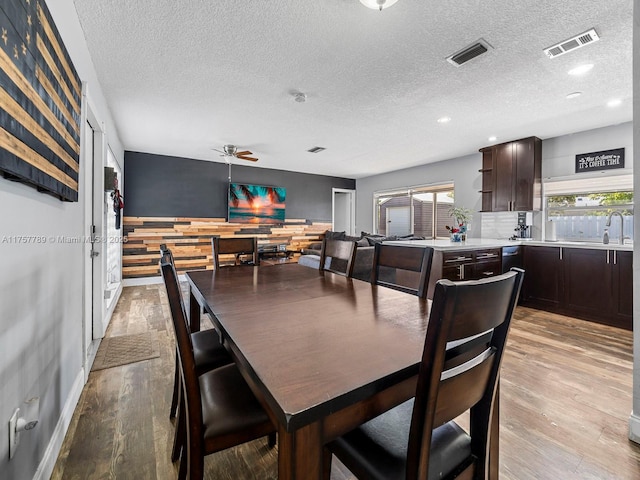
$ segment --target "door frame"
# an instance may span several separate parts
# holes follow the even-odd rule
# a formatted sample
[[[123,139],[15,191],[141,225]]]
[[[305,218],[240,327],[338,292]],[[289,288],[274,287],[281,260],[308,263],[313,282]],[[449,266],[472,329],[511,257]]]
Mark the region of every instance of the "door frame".
[[[83,82],[81,125],[81,167],[84,171],[83,181],[84,185],[83,204],[84,208],[83,235],[80,237],[87,240],[83,242],[84,271],[83,278],[83,311],[82,334],[82,364],[84,371],[84,379],[86,383],[99,345],[105,329],[103,324],[104,314],[103,289],[104,256],[102,241],[96,241],[103,237],[103,197],[104,171],[102,167],[106,159],[106,141],[104,125],[95,114],[96,110],[93,106],[87,94],[87,84]],[[91,157],[86,149],[90,148],[86,143],[87,128],[91,128],[93,132],[93,143],[92,153]],[[92,251],[99,253],[96,257],[92,256]],[[95,224],[95,231],[91,228]]]
[[[350,220],[349,228],[346,232],[347,235],[354,236],[356,227],[355,228],[356,196],[356,190],[350,189],[336,188],[332,188],[332,231],[335,227],[336,207],[336,196],[346,194],[349,198],[348,207],[349,211],[348,213]]]

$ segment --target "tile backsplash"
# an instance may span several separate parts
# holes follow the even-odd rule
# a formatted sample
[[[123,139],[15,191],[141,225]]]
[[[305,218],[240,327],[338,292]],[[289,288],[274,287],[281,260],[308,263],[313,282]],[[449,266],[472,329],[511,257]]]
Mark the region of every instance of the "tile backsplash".
[[[518,212],[486,212],[481,214],[481,229],[483,238],[507,239],[515,234],[515,229],[517,225]]]

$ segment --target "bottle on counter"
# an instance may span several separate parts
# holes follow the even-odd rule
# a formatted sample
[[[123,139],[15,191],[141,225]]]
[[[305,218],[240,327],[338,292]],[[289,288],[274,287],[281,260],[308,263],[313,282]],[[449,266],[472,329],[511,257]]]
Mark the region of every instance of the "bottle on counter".
[[[603,239],[603,244],[608,244],[609,242],[609,234],[608,229],[605,228],[604,230]]]

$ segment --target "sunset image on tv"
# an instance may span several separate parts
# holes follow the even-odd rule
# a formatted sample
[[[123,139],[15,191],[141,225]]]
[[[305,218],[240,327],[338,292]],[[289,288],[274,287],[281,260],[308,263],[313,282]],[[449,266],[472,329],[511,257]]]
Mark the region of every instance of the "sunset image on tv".
[[[285,188],[232,183],[231,182],[229,190],[229,222],[246,223],[266,223],[275,224],[284,223],[285,217]]]

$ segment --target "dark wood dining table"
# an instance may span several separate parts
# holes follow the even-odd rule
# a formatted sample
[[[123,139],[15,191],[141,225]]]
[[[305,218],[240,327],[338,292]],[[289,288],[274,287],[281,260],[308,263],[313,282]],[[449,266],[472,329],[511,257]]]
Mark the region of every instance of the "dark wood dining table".
[[[246,380],[278,428],[278,479],[283,480],[320,480],[322,476],[322,446],[360,424],[414,396],[419,363],[424,345],[430,302],[402,292],[295,264],[258,267],[247,266],[223,268],[212,271],[193,271],[186,274],[190,289],[190,321],[193,332],[200,329],[201,305],[210,316]]]

